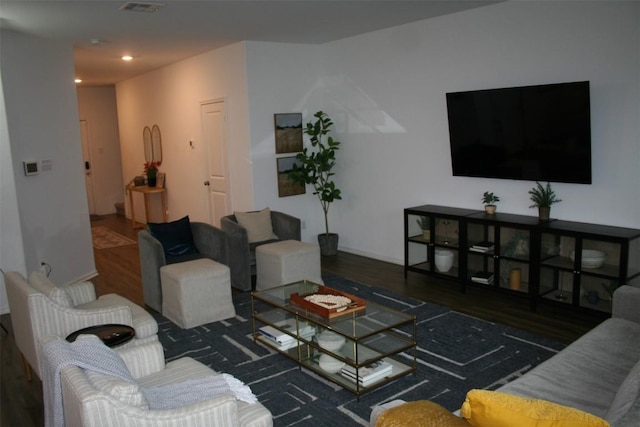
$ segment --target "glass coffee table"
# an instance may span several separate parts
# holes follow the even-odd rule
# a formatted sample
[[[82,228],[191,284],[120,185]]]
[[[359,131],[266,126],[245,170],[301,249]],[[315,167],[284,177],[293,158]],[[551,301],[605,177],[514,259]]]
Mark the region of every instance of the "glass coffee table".
[[[253,333],[254,340],[294,360],[300,365],[358,395],[373,389],[416,370],[416,317],[309,281],[302,281],[252,293]],[[325,297],[327,293],[350,299],[337,299],[342,306],[324,302],[325,307],[319,308],[305,301],[320,295]]]

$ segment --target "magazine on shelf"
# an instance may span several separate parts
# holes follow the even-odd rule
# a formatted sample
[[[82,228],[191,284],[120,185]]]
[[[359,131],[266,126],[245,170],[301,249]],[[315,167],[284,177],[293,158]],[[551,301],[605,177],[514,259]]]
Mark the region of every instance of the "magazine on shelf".
[[[487,241],[483,241],[473,245],[469,248],[471,251],[482,252],[488,252],[493,250],[494,248],[494,243]]]
[[[483,284],[492,284],[493,282],[493,278],[487,280],[483,279],[471,278],[472,282]]]
[[[383,361],[378,361],[360,368],[358,369],[350,365],[346,365],[341,369],[341,373],[344,377],[349,379],[354,382],[358,379],[359,384],[363,386],[367,386],[387,376],[392,373],[392,366],[390,363]]]
[[[286,330],[291,332],[294,335],[298,334],[304,337],[309,335],[313,336],[315,333],[315,328],[307,322],[300,321],[296,324],[296,319],[287,319],[276,323],[275,324],[279,327]]]
[[[259,335],[267,341],[279,351],[284,351],[288,350],[297,346],[300,341],[292,337],[292,339],[285,342],[281,342],[277,341],[272,337],[263,333],[263,332],[259,330]],[[310,332],[312,333],[301,334],[300,337],[308,341],[312,340],[315,331]]]
[[[490,284],[493,283],[494,278],[494,274],[491,272],[475,272],[471,277],[471,281],[478,283],[486,284]]]
[[[258,330],[260,334],[269,339],[279,344],[285,344],[295,340],[293,336],[280,331],[272,326],[267,325],[262,327]]]

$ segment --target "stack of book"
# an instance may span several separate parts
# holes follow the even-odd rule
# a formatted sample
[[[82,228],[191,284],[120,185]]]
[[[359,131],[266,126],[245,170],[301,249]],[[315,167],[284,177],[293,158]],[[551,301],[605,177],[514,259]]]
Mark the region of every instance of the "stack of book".
[[[383,361],[378,361],[360,368],[358,369],[349,365],[345,365],[341,370],[341,375],[355,383],[357,381],[361,387],[366,387],[388,376],[392,373],[392,366],[390,363]]]
[[[295,347],[298,345],[298,340],[293,336],[285,333],[271,326],[267,325],[258,329],[260,336],[264,338],[277,349],[281,351],[285,351]],[[299,331],[301,339],[311,340],[315,332],[315,330],[309,324]]]
[[[472,273],[471,280],[472,282],[484,284],[492,284],[494,280],[494,274],[490,272],[486,272],[482,271],[484,272],[477,272],[473,274]]]
[[[494,244],[493,242],[485,241],[484,241],[476,243],[469,248],[471,251],[484,253],[489,252],[491,252],[494,248]]]

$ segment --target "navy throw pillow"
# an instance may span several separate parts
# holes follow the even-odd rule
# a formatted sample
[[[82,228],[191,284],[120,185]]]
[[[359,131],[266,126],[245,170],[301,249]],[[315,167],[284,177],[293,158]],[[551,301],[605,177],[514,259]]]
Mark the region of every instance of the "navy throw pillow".
[[[147,223],[148,229],[152,236],[159,240],[162,244],[166,259],[175,257],[193,254],[197,254],[198,250],[195,246],[191,229],[189,217],[186,216],[178,220],[166,223]]]

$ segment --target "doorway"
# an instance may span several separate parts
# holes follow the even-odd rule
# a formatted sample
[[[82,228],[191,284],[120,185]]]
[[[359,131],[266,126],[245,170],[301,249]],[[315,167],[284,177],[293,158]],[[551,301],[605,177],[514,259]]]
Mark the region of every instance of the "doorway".
[[[81,141],[84,166],[85,184],[88,203],[89,213],[90,215],[94,215],[96,211],[95,208],[94,185],[92,170],[92,162],[90,145],[89,134],[89,126],[87,120],[80,120]]]
[[[203,184],[207,187],[208,199],[208,209],[209,223],[220,228],[220,219],[224,216],[232,213],[231,190],[228,163],[227,128],[226,106],[224,100],[215,100],[201,104],[201,117],[203,148],[206,157],[205,168],[205,174],[207,178]]]

